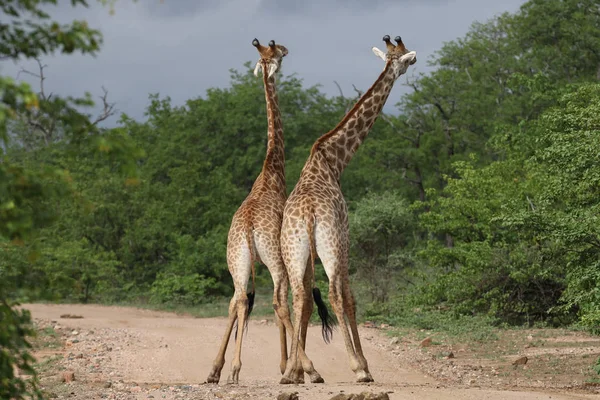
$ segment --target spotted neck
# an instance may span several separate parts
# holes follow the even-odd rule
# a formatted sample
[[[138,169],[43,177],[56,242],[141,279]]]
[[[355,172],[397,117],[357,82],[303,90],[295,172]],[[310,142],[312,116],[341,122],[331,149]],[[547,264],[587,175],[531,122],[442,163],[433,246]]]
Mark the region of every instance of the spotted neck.
[[[276,73],[268,78],[268,64],[263,62],[263,81],[264,85],[267,110],[268,128],[268,134],[267,151],[262,171],[263,178],[271,181],[272,183],[285,192],[285,161],[283,131],[276,87]]]
[[[343,171],[369,132],[380,113],[388,97],[395,82],[400,74],[400,69],[393,63],[387,62],[385,68],[374,83],[364,94],[334,129],[324,135],[316,141],[311,150],[311,155],[319,152],[324,156],[338,182]]]

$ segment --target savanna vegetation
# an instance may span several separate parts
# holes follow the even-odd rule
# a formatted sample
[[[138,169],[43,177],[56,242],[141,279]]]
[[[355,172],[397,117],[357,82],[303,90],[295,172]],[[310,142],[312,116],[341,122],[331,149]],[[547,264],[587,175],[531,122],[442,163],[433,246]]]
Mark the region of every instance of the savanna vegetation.
[[[441,320],[479,317],[491,324],[577,326],[600,334],[600,6],[596,0],[529,0],[514,14],[504,14],[484,23],[474,23],[466,36],[447,43],[430,60],[436,70],[408,81],[414,89],[397,103],[397,112],[382,115],[341,179],[351,214],[351,271],[364,318],[429,326]],[[121,115],[116,128],[98,129],[97,122],[112,115],[108,101],[100,117],[85,114],[91,98],[60,98],[0,75],[0,248],[1,398],[37,389],[11,375],[12,363],[27,369],[28,313],[14,309],[14,301],[129,302],[201,306],[231,294],[232,287],[225,260],[226,236],[232,214],[247,194],[262,165],[266,144],[266,119],[262,84],[247,64],[232,73],[228,88],[214,88],[178,107],[172,104],[167,93],[150,95],[144,121]],[[102,35],[81,21],[61,26],[40,10],[55,0],[0,1],[3,13],[14,16],[9,23],[0,22],[0,59],[40,58],[52,53],[98,52]],[[285,131],[288,185],[291,191],[314,140],[335,125],[355,99],[324,94],[318,87],[305,87],[300,77],[288,74],[280,78],[279,95]],[[262,287],[270,285],[267,270],[259,269]]]

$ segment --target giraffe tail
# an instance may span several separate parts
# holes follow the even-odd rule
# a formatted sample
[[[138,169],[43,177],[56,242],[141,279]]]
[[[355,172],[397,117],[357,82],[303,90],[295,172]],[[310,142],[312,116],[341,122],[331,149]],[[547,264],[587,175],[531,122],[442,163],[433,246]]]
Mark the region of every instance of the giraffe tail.
[[[250,253],[251,263],[252,286],[250,291],[247,292],[248,302],[248,310],[246,316],[246,326],[248,322],[248,318],[251,313],[253,309],[255,297],[255,261],[256,257],[254,253],[255,246],[254,243],[254,236],[252,230],[252,226],[249,226],[246,231],[247,244],[248,244]]]
[[[316,250],[314,228],[315,219],[314,217],[314,213],[310,213],[311,217],[306,220],[309,239],[310,255],[310,261],[312,270],[313,282],[313,286],[312,293],[322,325],[322,336],[325,343],[330,343],[333,335],[333,328],[336,322],[332,317],[323,299],[319,288],[315,284],[315,268]]]

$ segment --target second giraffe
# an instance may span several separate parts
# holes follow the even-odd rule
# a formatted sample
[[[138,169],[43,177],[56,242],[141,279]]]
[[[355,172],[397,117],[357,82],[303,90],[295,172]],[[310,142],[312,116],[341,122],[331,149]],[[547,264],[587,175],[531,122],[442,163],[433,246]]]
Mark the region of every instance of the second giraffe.
[[[319,298],[314,281],[314,259],[319,256],[329,280],[329,299],[340,326],[351,367],[358,382],[369,382],[373,381],[360,341],[355,314],[355,300],[350,288],[348,269],[349,233],[347,208],[340,185],[341,174],[368,133],[382,109],[396,80],[407,71],[408,67],[416,62],[416,53],[407,50],[399,36],[395,38],[396,46],[391,41],[387,35],[383,38],[387,47],[387,54],[374,47],[373,52],[385,61],[384,69],[375,82],[334,129],[320,137],[314,144],[296,185],[286,202],[281,231],[281,250],[293,292],[294,328],[289,358],[281,383],[285,384],[301,382],[302,370],[312,377],[319,375],[304,352],[307,328],[311,310],[306,309],[312,290]],[[326,313],[319,313],[323,321],[324,337],[329,333]]]
[[[227,263],[233,280],[235,291],[230,303],[228,324],[207,382],[218,383],[225,360],[225,354],[232,330],[237,320],[235,343],[236,347],[228,383],[238,383],[241,366],[241,351],[244,328],[251,310],[255,292],[255,281],[254,261],[262,261],[267,267],[272,277],[274,285],[273,304],[280,333],[281,360],[279,369],[283,372],[286,364],[287,354],[286,331],[292,331],[287,299],[288,289],[288,281],[279,246],[280,226],[286,195],[283,131],[275,85],[277,72],[280,68],[283,59],[288,53],[288,49],[271,41],[267,47],[262,45],[255,38],[252,43],[258,50],[260,57],[255,69],[255,76],[262,69],[267,108],[268,132],[267,151],[262,170],[248,195],[233,217],[228,236],[227,249]],[[246,294],[246,288],[252,274],[252,290]]]

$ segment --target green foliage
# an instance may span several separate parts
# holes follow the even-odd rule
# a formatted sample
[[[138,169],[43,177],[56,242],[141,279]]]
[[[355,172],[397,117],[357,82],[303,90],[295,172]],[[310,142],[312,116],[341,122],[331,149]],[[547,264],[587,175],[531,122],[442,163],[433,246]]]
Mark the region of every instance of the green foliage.
[[[121,119],[122,126],[104,132],[99,137],[111,147],[110,162],[121,158],[114,148],[122,140],[124,150],[132,146],[140,150],[135,178],[124,182],[121,164],[110,163],[95,150],[96,142],[80,142],[77,154],[70,150],[71,144],[60,135],[53,140],[21,140],[31,133],[16,126],[13,131],[20,143],[9,149],[8,156],[34,171],[39,169],[40,161],[56,163],[68,172],[74,197],[54,196],[46,203],[52,213],[61,215],[59,221],[39,234],[34,242],[22,250],[12,252],[19,261],[12,266],[0,259],[0,266],[10,267],[16,295],[57,300],[129,301],[138,298],[160,303],[182,301],[194,304],[203,297],[230,295],[232,286],[225,258],[227,234],[231,217],[250,189],[261,168],[266,146],[267,119],[262,83],[248,67],[244,73],[232,71],[231,89],[210,89],[204,98],[190,99],[184,107],[174,107],[169,99],[151,95],[147,111],[148,120],[143,123],[134,121],[124,115]],[[286,146],[307,147],[343,114],[342,103],[335,99],[328,99],[315,88],[304,89],[298,78],[282,76],[279,82],[279,96],[282,112],[287,115]],[[288,163],[290,174],[299,174],[304,159],[295,159]],[[55,114],[41,113],[53,121]],[[34,260],[27,259],[27,252],[35,254]]]
[[[520,151],[510,155],[509,159],[492,163],[484,168],[474,168],[472,164],[455,164],[458,178],[450,178],[446,187],[434,200],[425,204],[431,209],[421,215],[422,225],[432,233],[451,235],[454,239],[454,246],[450,248],[431,242],[423,254],[439,271],[439,277],[425,292],[429,302],[448,302],[464,313],[485,312],[511,322],[529,322],[553,318],[554,323],[565,323],[564,318],[577,310],[583,324],[592,330],[598,330],[598,255],[598,166],[596,161],[598,152],[600,84],[588,84],[570,89],[560,99],[557,106],[512,134],[515,142],[526,142],[536,146],[527,158]]]
[[[464,37],[445,43],[432,60],[435,71],[408,81],[414,90],[398,102],[399,114],[381,116],[340,180],[350,209],[351,273],[367,316],[426,329],[442,329],[440,325],[475,326],[470,324],[520,323],[579,324],[597,333],[600,320],[598,201],[598,137],[600,96],[598,86],[600,22],[597,5],[593,0],[530,0],[516,14],[504,14],[484,23],[474,23]],[[243,200],[261,169],[268,137],[263,85],[247,63],[242,71],[232,70],[228,88],[211,88],[203,95],[176,107],[168,96],[150,95],[144,121],[135,121],[123,114],[116,129],[100,130],[81,109],[91,104],[90,97],[53,99],[33,95],[30,87],[1,78],[0,135],[5,144],[0,165],[0,245],[5,256],[0,260],[0,276],[13,298],[116,302],[147,301],[167,307],[205,305],[208,300],[230,296],[232,287],[225,256],[227,233],[232,215]],[[299,77],[282,75],[277,81],[285,134],[287,183],[292,189],[315,139],[336,125],[354,99],[326,96],[316,87],[304,87]],[[94,31],[86,30],[77,44],[82,52],[93,52]],[[316,282],[326,297],[327,281],[322,268],[317,268]],[[258,283],[268,285],[268,275],[260,268]]]
[[[406,275],[414,266],[412,250],[416,225],[416,221],[407,201],[393,192],[385,192],[381,194],[367,195],[355,204],[354,211],[350,217],[351,259],[351,265],[357,276],[364,284],[372,302],[386,302],[389,298],[390,292],[396,288],[403,278],[406,284]]]
[[[594,365],[592,366],[594,367],[592,367],[595,372],[599,375],[600,375],[600,358],[598,358],[598,359]]]
[[[0,305],[0,398],[18,400],[28,398],[43,399],[33,367],[34,359],[29,352],[31,345],[28,338],[33,336],[35,332],[32,328],[30,313],[26,310],[16,309],[17,304],[8,302],[2,298]],[[15,368],[19,369],[22,374],[31,375],[35,379],[28,379],[15,375]]]
[[[88,94],[85,98],[46,98],[43,93],[36,95],[26,83],[17,84],[9,78],[0,75],[0,245],[3,251],[0,263],[0,397],[4,399],[43,398],[38,386],[38,377],[32,366],[34,360],[28,350],[32,347],[27,339],[34,334],[28,311],[16,309],[17,304],[7,301],[8,296],[18,294],[24,286],[45,285],[41,282],[25,280],[31,277],[28,267],[35,262],[34,244],[38,241],[43,244],[39,232],[55,221],[60,202],[71,193],[69,173],[54,160],[50,162],[27,160],[10,153],[13,148],[26,145],[30,148],[40,142],[36,137],[27,136],[31,131],[22,131],[23,135],[15,135],[14,130],[34,127],[46,134],[42,143],[50,146],[50,139],[60,139],[77,151],[79,145],[91,151],[101,151],[124,170],[131,171],[136,161],[128,158],[131,148],[126,141],[112,140],[106,136],[90,134],[100,132],[86,114],[79,112],[80,107],[93,105]],[[96,53],[102,37],[97,30],[90,29],[85,21],[73,21],[67,24],[52,21],[46,11],[48,6],[57,4],[56,0],[9,0],[0,2],[1,13],[8,18],[0,22],[0,59],[14,61],[59,53]],[[79,293],[81,301],[87,299],[89,286],[98,280],[97,264],[89,263],[98,256],[83,249],[80,242],[64,242],[64,248],[55,249],[44,267],[61,271],[54,275],[66,281],[65,286],[83,285]],[[74,273],[62,265],[76,264],[86,271],[82,274]],[[15,367],[30,375],[27,379],[15,376]],[[71,0],[72,6],[87,5],[84,0]],[[48,134],[56,129],[57,138]],[[45,159],[52,159],[51,154],[47,152]]]
[[[165,273],[160,273],[152,285],[151,292],[152,300],[158,303],[167,303],[187,305],[193,306],[208,302],[210,290],[213,290],[217,283],[215,278],[208,278],[202,275],[194,274],[182,276]]]
[[[47,54],[52,54],[56,52],[69,54],[78,51],[85,53],[94,53],[98,50],[102,40],[100,32],[89,28],[85,21],[74,21],[69,24],[63,24],[50,20],[50,15],[42,9],[49,5],[56,5],[58,0],[19,0],[15,1],[5,0],[0,3],[0,10],[6,15],[11,17],[10,23],[0,23],[0,58],[6,58],[17,59],[22,56],[32,58]],[[80,5],[87,6],[87,0],[71,0],[72,6]]]

